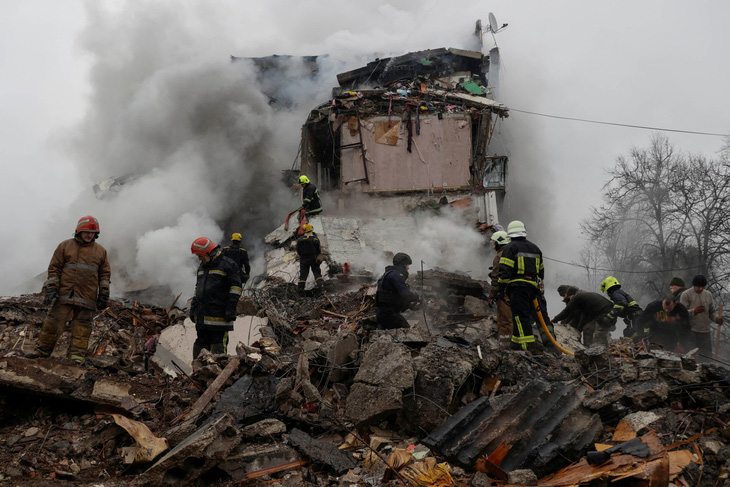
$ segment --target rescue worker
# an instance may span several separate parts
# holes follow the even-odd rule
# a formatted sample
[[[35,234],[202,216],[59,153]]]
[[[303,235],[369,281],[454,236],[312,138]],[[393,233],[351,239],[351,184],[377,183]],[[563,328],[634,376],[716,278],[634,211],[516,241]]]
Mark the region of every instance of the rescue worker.
[[[711,293],[704,288],[707,286],[707,278],[703,275],[696,275],[692,281],[692,288],[685,291],[680,298],[680,303],[684,305],[688,310],[690,318],[691,333],[695,347],[699,348],[699,353],[706,356],[711,356],[712,349],[711,338],[711,330],[710,323],[713,321],[720,326],[723,322],[723,317],[718,314],[714,299]]]
[[[376,317],[378,328],[383,329],[408,328],[409,324],[402,314],[412,303],[419,301],[419,297],[411,291],[407,283],[409,266],[413,263],[410,256],[404,253],[396,253],[393,258],[393,265],[385,267],[385,272],[378,281],[375,302],[377,310]]]
[[[679,337],[684,336],[689,329],[689,314],[686,307],[678,301],[673,293],[668,293],[660,300],[653,301],[647,305],[643,312],[637,320],[642,329],[647,331],[646,338],[651,342],[660,345],[669,351],[684,352],[683,347],[679,347]]]
[[[594,337],[603,345],[608,346],[611,330],[615,329],[615,325],[618,317],[621,317],[626,325],[626,330],[624,330],[624,336],[631,336],[637,333],[633,323],[634,319],[640,315],[643,310],[633,298],[621,288],[619,281],[614,276],[609,276],[602,281],[600,286],[600,290],[605,292],[614,304],[611,311],[597,321]]]
[[[677,302],[678,302],[680,298],[682,293],[686,290],[685,283],[682,278],[674,276],[670,281],[669,288],[675,297]]]
[[[67,352],[67,358],[79,362],[84,362],[92,327],[92,316],[95,309],[106,309],[109,298],[111,269],[106,249],[96,242],[100,232],[100,227],[97,219],[89,215],[81,218],[76,226],[73,238],[61,242],[56,249],[49,264],[44,304],[51,307],[37,340],[35,350],[29,357],[46,357],[50,356],[67,321],[71,317],[71,342]]]
[[[300,175],[299,182],[303,189],[303,204],[298,210],[305,209],[305,216],[310,216],[320,214],[323,210],[318,190],[315,185],[310,182],[309,178],[305,175]]]
[[[512,314],[509,302],[504,295],[499,299],[498,297],[499,263],[504,247],[511,241],[506,231],[497,231],[491,235],[490,239],[496,252],[490,274],[491,282],[491,288],[488,302],[490,306],[496,301],[497,309],[497,325],[499,337],[499,344],[501,349],[509,349],[512,335]]]
[[[313,231],[313,226],[310,224],[305,224],[303,229],[305,233],[297,239],[296,250],[300,260],[300,273],[298,285],[298,289],[301,295],[304,294],[306,282],[309,275],[310,268],[314,277],[316,286],[320,292],[324,290],[324,285],[320,267],[321,244],[317,236]]]
[[[234,261],[238,266],[241,271],[242,285],[246,284],[250,277],[250,266],[248,253],[246,249],[241,246],[242,235],[239,233],[233,233],[231,239],[231,245],[223,248],[223,255]]]
[[[509,299],[513,322],[511,348],[519,350],[536,350],[535,337],[533,333],[532,326],[536,319],[536,312],[533,301],[538,297],[538,279],[544,279],[544,267],[541,250],[536,245],[526,239],[527,234],[524,224],[516,220],[509,223],[507,232],[511,240],[503,249],[499,267],[498,292],[498,298],[502,298],[506,294]]]
[[[223,255],[222,248],[206,237],[199,237],[192,242],[191,249],[192,254],[197,256],[200,262],[197,273],[195,292],[190,309],[190,318],[195,324],[197,337],[193,345],[193,358],[197,358],[204,348],[214,354],[227,354],[228,332],[233,330],[233,324],[237,315],[236,310],[238,301],[242,293],[242,286],[240,268],[234,261]]]
[[[582,342],[586,347],[590,347],[594,345],[596,341],[595,336],[596,320],[610,312],[613,307],[613,303],[609,300],[598,293],[581,291],[577,287],[571,286],[565,291],[566,295],[565,299],[567,303],[566,307],[557,315],[551,320],[554,322],[566,322],[582,333]]]

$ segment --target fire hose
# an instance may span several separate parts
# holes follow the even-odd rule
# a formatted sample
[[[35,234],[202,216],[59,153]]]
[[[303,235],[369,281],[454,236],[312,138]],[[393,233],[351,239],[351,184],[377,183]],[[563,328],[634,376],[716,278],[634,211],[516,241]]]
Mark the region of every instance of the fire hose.
[[[559,344],[552,335],[549,331],[543,317],[537,298],[534,298],[533,303],[537,316],[543,330],[550,340],[555,347],[559,350],[565,354],[574,355],[574,353],[566,349]]]

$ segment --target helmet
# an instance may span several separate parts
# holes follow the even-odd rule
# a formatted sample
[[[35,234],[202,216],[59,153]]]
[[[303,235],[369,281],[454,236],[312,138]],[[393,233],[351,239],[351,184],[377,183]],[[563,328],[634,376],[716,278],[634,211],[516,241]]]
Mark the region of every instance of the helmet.
[[[216,247],[216,244],[210,239],[206,237],[200,237],[195,239],[191,246],[191,252],[194,254],[210,255],[211,251]]]
[[[310,182],[309,178],[305,175],[301,175],[299,178],[299,183],[302,184],[306,184],[310,183]]]
[[[522,234],[526,235],[526,229],[524,223],[518,220],[516,220],[511,222],[508,226],[507,232],[509,236],[518,236],[515,234]]]
[[[398,266],[411,265],[412,261],[409,255],[404,253],[397,253],[393,258],[393,264],[394,266]]]
[[[608,276],[610,277],[605,278],[603,282],[601,283],[600,290],[603,291],[607,291],[613,287],[616,286],[620,286],[620,284],[618,280],[614,277],[612,276]]]
[[[234,241],[241,241],[242,239],[242,235],[239,233],[233,233],[231,237],[231,240]]]
[[[491,237],[491,241],[495,242],[498,245],[505,245],[511,241],[506,231],[496,231]]]
[[[310,232],[313,231],[313,225],[311,224],[306,224],[303,226],[303,230],[306,232]]]
[[[76,226],[75,234],[78,234],[79,232],[86,231],[95,232],[98,237],[100,230],[99,221],[95,217],[88,215],[79,219]]]

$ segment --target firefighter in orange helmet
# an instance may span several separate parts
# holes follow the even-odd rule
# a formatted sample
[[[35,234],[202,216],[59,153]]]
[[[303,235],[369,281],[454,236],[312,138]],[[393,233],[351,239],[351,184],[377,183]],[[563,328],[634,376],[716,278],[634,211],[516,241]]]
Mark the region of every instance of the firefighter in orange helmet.
[[[106,309],[109,299],[111,270],[107,252],[96,240],[100,232],[99,221],[91,215],[80,218],[76,226],[74,237],[60,243],[53,254],[48,270],[48,278],[44,286],[46,291],[44,303],[51,308],[43,324],[42,330],[37,340],[35,350],[31,357],[49,357],[53,351],[61,330],[71,315],[72,340],[67,353],[69,359],[79,362],[84,362],[92,327],[92,316],[95,309]]]
[[[206,237],[199,237],[191,244],[191,252],[199,258],[200,264],[198,269],[195,291],[190,310],[190,318],[195,323],[197,338],[193,346],[193,358],[197,358],[204,348],[215,354],[227,354],[228,332],[233,330],[233,324],[237,315],[236,310],[238,301],[242,293],[241,268],[231,259],[223,254],[221,247],[216,245],[212,240]]]

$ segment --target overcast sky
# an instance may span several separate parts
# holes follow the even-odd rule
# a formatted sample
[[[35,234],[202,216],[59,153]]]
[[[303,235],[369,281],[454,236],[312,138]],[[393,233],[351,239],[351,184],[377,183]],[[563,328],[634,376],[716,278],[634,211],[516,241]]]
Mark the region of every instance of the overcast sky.
[[[102,177],[118,176],[114,168],[135,169],[151,157],[143,132],[154,132],[154,120],[170,125],[180,115],[144,101],[169,95],[178,111],[185,98],[200,100],[205,88],[229,98],[237,80],[221,80],[231,55],[243,56],[331,54],[334,66],[341,66],[371,52],[397,54],[426,48],[466,47],[475,19],[494,13],[499,23],[510,25],[495,36],[502,53],[501,101],[513,108],[555,115],[703,132],[730,133],[730,100],[725,90],[730,76],[730,32],[725,25],[730,15],[730,3],[717,1],[610,1],[498,1],[457,4],[443,0],[375,2],[311,1],[257,2],[190,1],[122,2],[32,0],[3,3],[0,18],[0,98],[3,110],[0,146],[3,255],[0,265],[0,294],[12,292],[16,284],[44,271],[56,243],[70,236],[76,220],[84,213],[103,214],[101,243],[108,246],[110,238],[124,238],[104,229],[105,221],[118,226],[139,216],[118,207],[96,207],[97,201],[82,196]],[[501,220],[522,219],[546,256],[571,261],[580,247],[579,223],[598,200],[606,169],[633,145],[647,145],[649,131],[542,118],[513,111],[494,139],[512,159],[508,213]],[[259,114],[240,130],[253,136],[230,150],[246,150],[251,161],[272,160],[271,166],[290,166],[295,154],[303,117],[298,113],[286,120],[270,113],[256,93],[238,93],[240,106]],[[221,201],[206,201],[204,213],[196,214],[189,199],[173,200],[181,207],[150,221],[138,230],[141,237],[128,243],[146,257],[136,259],[140,267],[158,259],[155,248],[145,250],[144,243],[187,239],[186,222],[197,231],[217,231],[209,222]],[[721,147],[722,138],[668,133],[678,148],[711,156]],[[301,114],[323,100],[335,80],[318,87],[291,85],[302,92]],[[165,180],[183,174],[180,151],[160,153],[155,146]],[[274,128],[289,137],[285,143],[267,145]],[[224,157],[197,146],[190,149],[198,158]],[[143,212],[153,212],[166,203],[135,198],[147,205]],[[204,80],[193,94],[183,91],[195,79]],[[565,272],[556,264],[548,263],[549,274]],[[486,50],[494,44],[490,36],[485,37]]]

